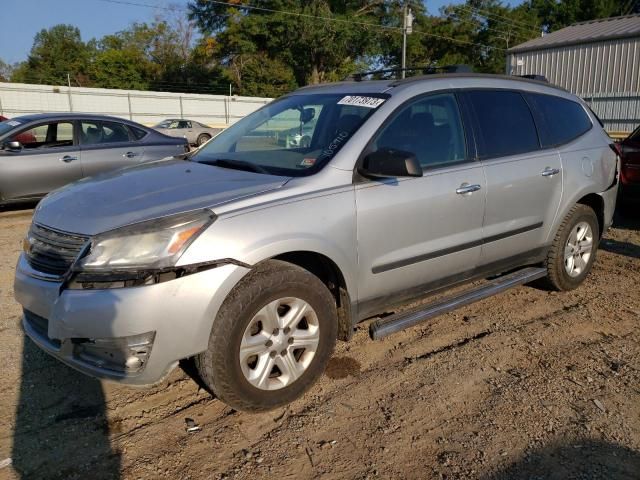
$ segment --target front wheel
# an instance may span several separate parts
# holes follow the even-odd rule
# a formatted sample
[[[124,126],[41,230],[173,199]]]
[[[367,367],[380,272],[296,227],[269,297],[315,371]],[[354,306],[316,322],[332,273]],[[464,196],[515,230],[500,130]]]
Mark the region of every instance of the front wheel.
[[[553,289],[563,291],[575,289],[583,282],[593,266],[600,237],[598,218],[593,209],[586,205],[578,204],[572,208],[560,227],[548,254],[546,265],[548,273],[547,279]]]
[[[209,348],[195,359],[201,377],[219,399],[236,409],[250,411],[264,411],[287,404],[302,395],[322,374],[334,348],[337,335],[337,317],[335,300],[324,284],[311,273],[299,267],[280,261],[267,261],[248,274],[230,294],[223,304],[215,320],[209,342]]]

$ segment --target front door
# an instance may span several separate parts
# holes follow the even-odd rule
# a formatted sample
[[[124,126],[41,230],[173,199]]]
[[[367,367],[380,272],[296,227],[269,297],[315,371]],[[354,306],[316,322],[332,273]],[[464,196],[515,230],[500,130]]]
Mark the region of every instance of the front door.
[[[0,194],[4,200],[16,200],[41,197],[51,191],[81,178],[82,172],[79,156],[79,148],[73,134],[73,121],[51,121],[19,131],[6,141],[16,140],[22,144],[22,149],[18,151],[0,150],[0,170],[2,174],[0,181]]]
[[[356,195],[359,275],[360,316],[380,310],[380,306],[401,301],[470,273],[477,265],[480,257],[486,188],[482,166],[468,156],[460,113],[455,95],[445,93],[420,97],[399,109],[367,149],[367,153],[384,147],[414,153],[423,167],[424,177],[360,181],[355,187]]]

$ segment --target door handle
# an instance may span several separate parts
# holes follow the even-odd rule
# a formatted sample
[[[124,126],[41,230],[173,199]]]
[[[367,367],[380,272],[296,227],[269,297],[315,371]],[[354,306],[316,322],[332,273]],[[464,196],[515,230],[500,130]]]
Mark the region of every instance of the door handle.
[[[456,193],[461,195],[465,194],[469,194],[477,191],[481,189],[481,186],[478,184],[471,184],[463,183],[461,186],[456,189]]]
[[[139,155],[137,154],[139,153],[131,152],[127,152],[121,156],[128,158],[133,158]]]
[[[69,163],[78,159],[76,156],[72,156],[66,155],[61,158],[58,160],[65,163]]]
[[[547,167],[542,171],[541,175],[544,177],[551,177],[559,173],[560,173],[560,169]]]

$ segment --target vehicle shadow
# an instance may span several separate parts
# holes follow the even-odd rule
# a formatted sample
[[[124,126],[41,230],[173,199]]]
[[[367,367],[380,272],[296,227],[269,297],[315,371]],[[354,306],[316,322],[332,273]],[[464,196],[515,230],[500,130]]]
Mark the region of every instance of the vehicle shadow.
[[[520,460],[491,475],[482,477],[486,480],[494,480],[543,479],[547,480],[582,479],[625,480],[638,479],[640,472],[640,453],[623,446],[610,443],[604,441],[588,439],[567,444],[558,444],[546,447],[528,454]]]
[[[9,212],[20,212],[32,210],[36,207],[38,203],[36,200],[32,202],[28,202],[16,204],[0,205],[0,213]]]
[[[109,426],[103,389],[99,381],[78,372],[51,357],[37,346],[25,335],[23,343],[22,370],[12,453],[13,467],[19,478],[68,479],[120,479],[120,453],[112,449],[109,437]]]
[[[633,206],[631,205],[625,205],[617,209],[614,216],[614,223],[612,227],[627,230],[640,230],[640,201],[638,204]]]
[[[109,427],[106,415],[105,399],[100,382],[66,366],[39,349],[30,339],[24,336],[22,372],[12,455],[14,469],[20,478],[30,478],[71,479],[75,478],[116,479],[120,477],[120,454],[112,450],[109,439]]]

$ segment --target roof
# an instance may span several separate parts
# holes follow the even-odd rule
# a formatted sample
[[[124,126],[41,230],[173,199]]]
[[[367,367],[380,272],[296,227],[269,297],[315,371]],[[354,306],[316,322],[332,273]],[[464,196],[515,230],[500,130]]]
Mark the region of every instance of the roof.
[[[615,17],[600,19],[574,24],[564,28],[518,45],[508,50],[509,53],[514,53],[535,50],[540,50],[568,45],[572,45],[607,40],[635,37],[640,38],[640,14]]]
[[[105,115],[87,113],[65,112],[54,112],[52,113],[45,113],[29,114],[12,118],[11,120],[18,120],[24,123],[35,121],[50,120],[71,120],[75,119],[92,120],[96,120],[115,121],[132,125],[139,126],[138,123],[123,118]]]
[[[469,84],[469,80],[475,82],[479,88],[495,85],[496,82],[515,82],[520,85],[525,84],[542,86],[566,92],[563,88],[546,82],[514,76],[497,74],[473,73],[440,73],[412,76],[402,80],[348,81],[309,85],[292,92],[291,95],[298,95],[316,93],[341,94],[366,94],[387,93],[393,95],[395,90],[418,83],[447,80],[452,88],[464,88],[455,84],[464,84],[465,89]]]

